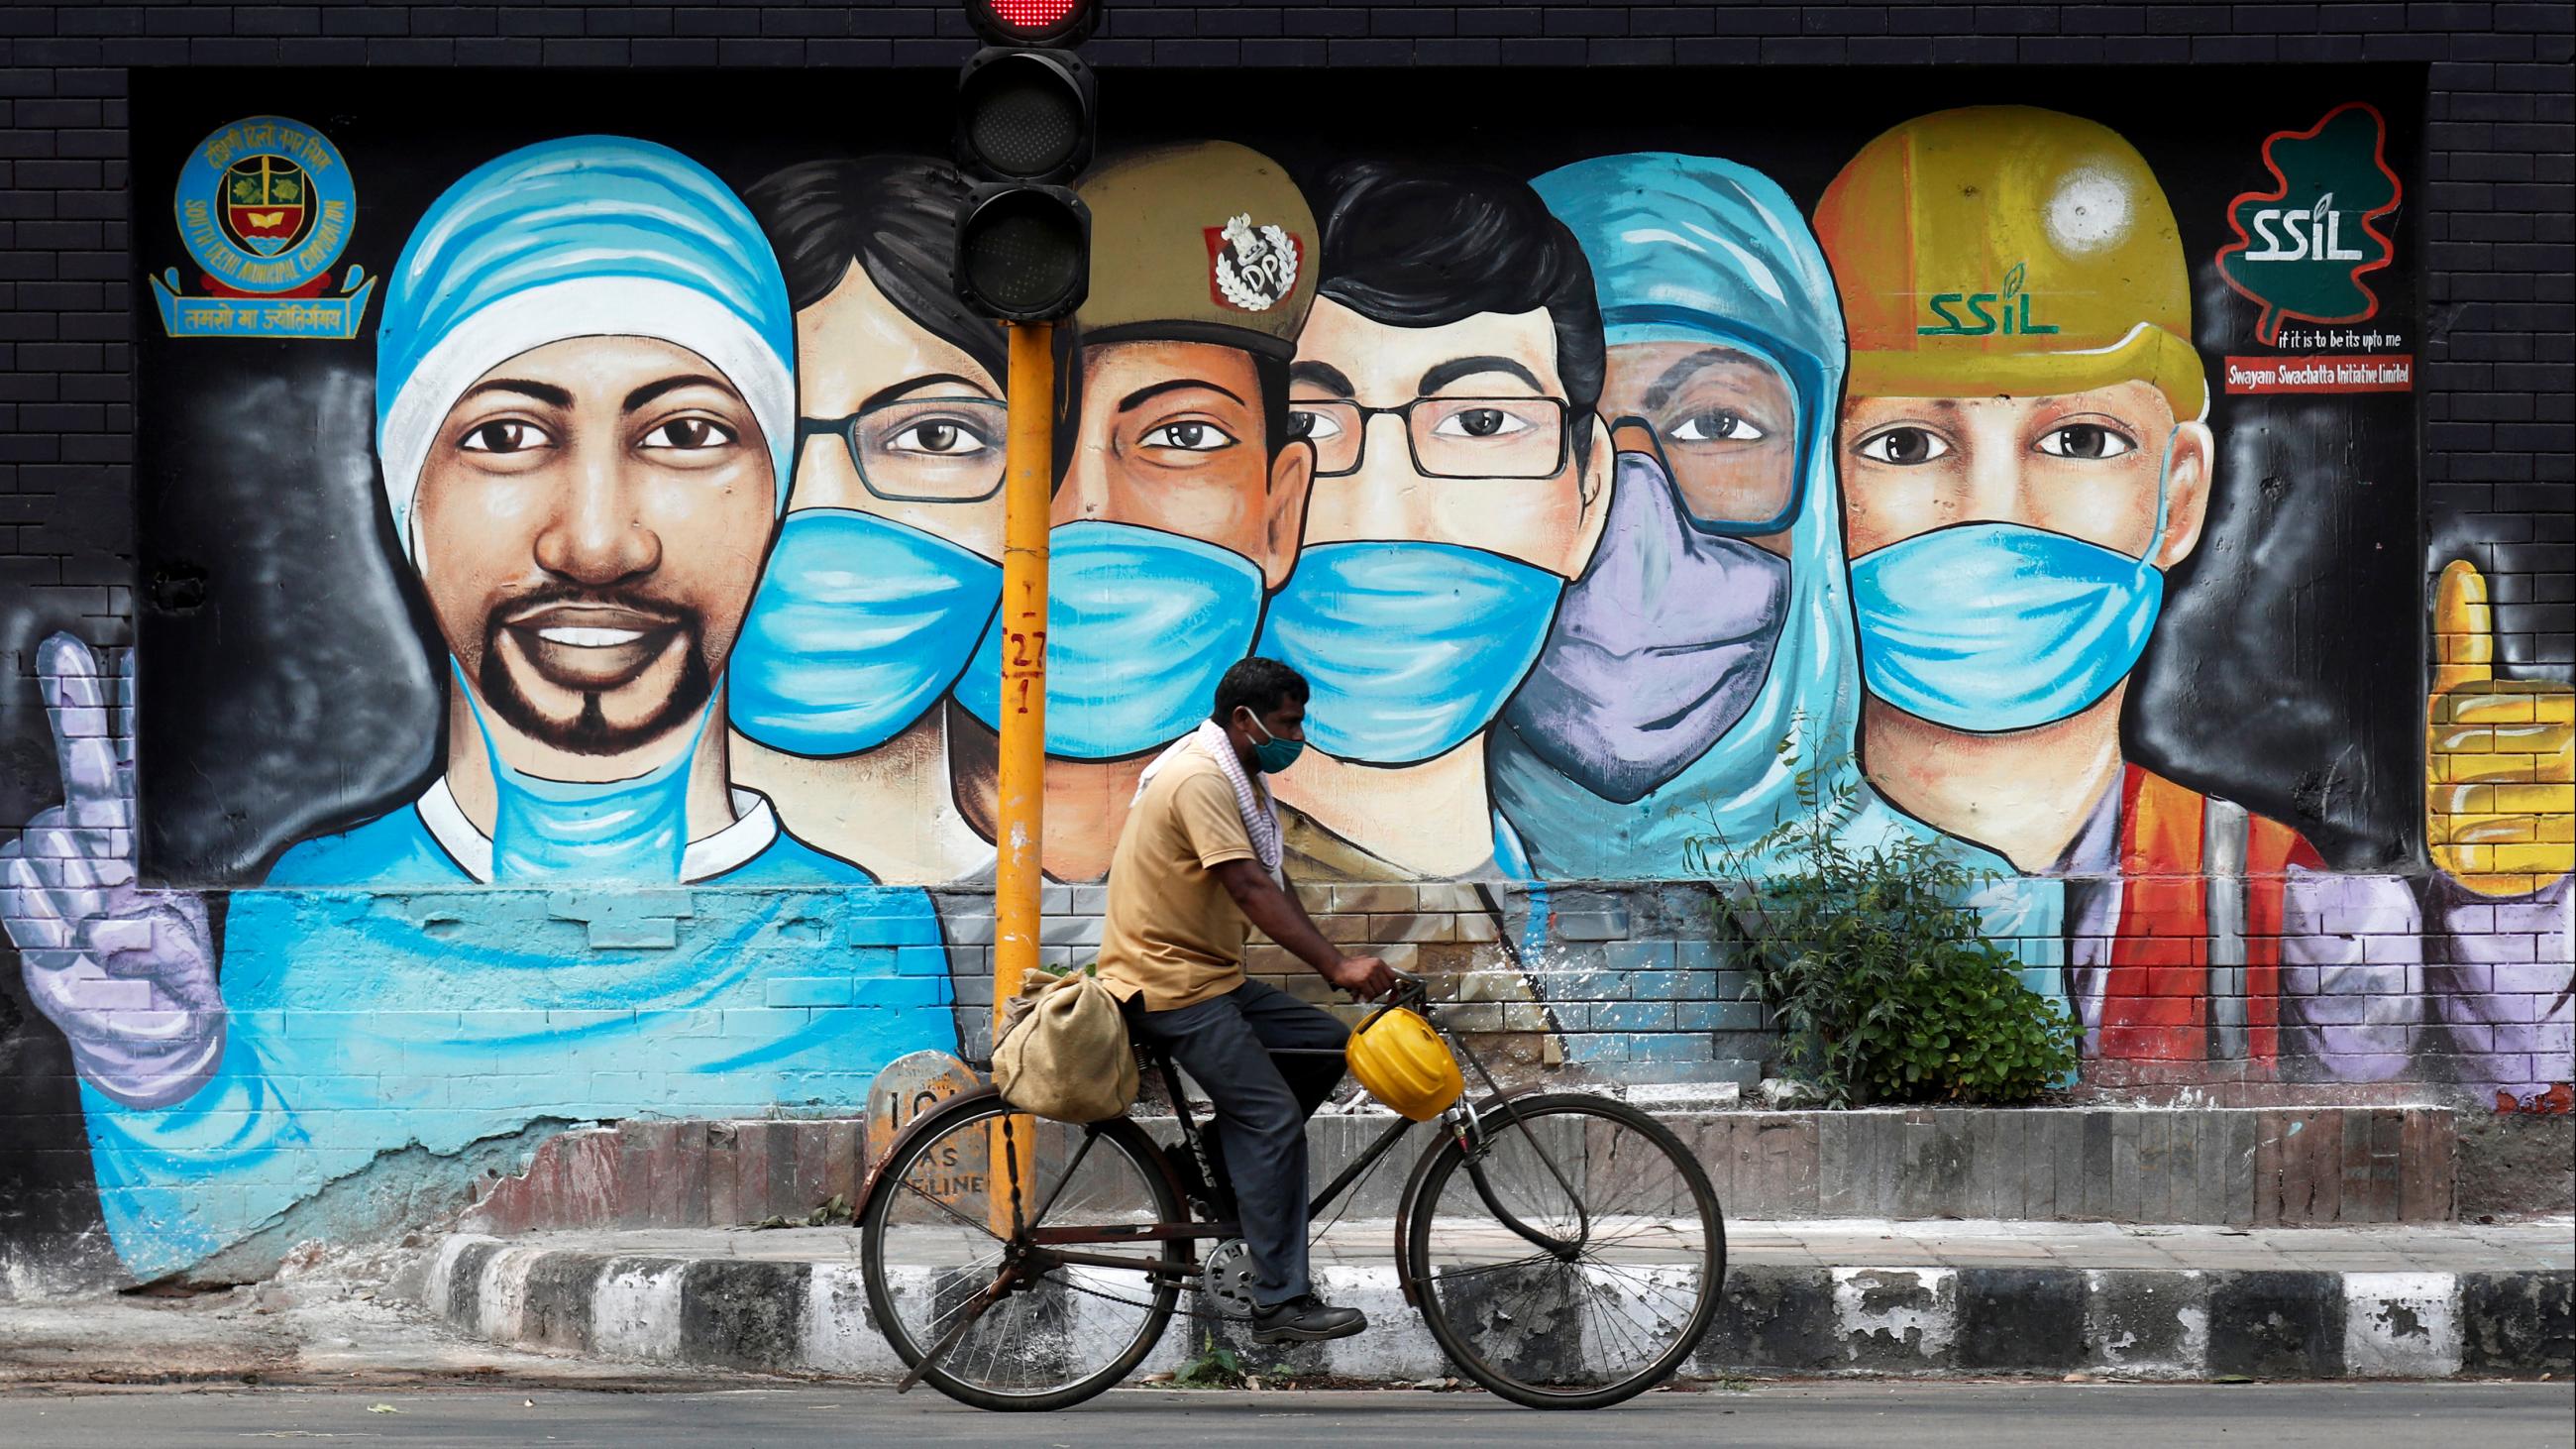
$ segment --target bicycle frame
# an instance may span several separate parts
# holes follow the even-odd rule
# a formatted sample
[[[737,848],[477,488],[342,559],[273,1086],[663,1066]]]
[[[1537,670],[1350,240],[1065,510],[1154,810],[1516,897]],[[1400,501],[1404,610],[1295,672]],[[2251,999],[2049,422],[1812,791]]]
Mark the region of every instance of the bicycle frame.
[[[1570,1242],[1531,1227],[1502,1204],[1483,1171],[1488,1113],[1519,1121],[1512,1102],[1526,1090],[1504,1091],[1469,1045],[1439,1024],[1418,981],[1401,990],[1399,998],[1410,996],[1453,1051],[1459,1052],[1489,1093],[1480,1107],[1461,1100],[1444,1115],[1466,1158],[1469,1180],[1486,1206],[1508,1229],[1543,1251],[1570,1262],[1591,1237],[1588,1206],[1534,1132],[1526,1138],[1577,1210],[1577,1237]],[[1105,1268],[1185,1281],[1200,1270],[1195,1250],[1176,1264],[1124,1254],[1085,1251],[1088,1246],[1120,1243],[1219,1240],[1241,1236],[1239,1220],[1228,1218],[1204,1221],[1194,1218],[1182,1222],[1081,1227],[1026,1226],[1020,1236],[1032,1253],[1027,1270],[1032,1277],[1054,1263]],[[1231,1207],[1232,1187],[1222,1165],[1208,1153],[1168,1055],[1157,1052],[1154,1059],[1173,1105],[1181,1142],[1164,1150],[1167,1160],[1175,1150],[1188,1152],[1210,1194]],[[1308,1219],[1320,1218],[1331,1204],[1386,1156],[1414,1124],[1399,1117],[1309,1201]],[[1423,1153],[1396,1204],[1395,1240],[1404,1242],[1421,1181],[1436,1152]],[[1400,1287],[1409,1306],[1418,1306],[1418,1285],[1398,1252]],[[1098,1136],[1090,1131],[1066,1172],[1067,1180]],[[1041,1205],[1035,1219],[1041,1224],[1051,1203]]]

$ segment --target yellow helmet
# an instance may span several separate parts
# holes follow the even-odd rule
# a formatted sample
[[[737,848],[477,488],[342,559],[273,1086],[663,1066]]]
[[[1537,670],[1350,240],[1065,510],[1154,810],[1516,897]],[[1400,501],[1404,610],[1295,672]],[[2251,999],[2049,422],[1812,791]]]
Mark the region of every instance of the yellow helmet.
[[[2208,398],[2204,365],[2192,345],[2190,275],[2172,208],[2145,160],[2116,132],[2086,119],[2026,106],[1987,106],[1944,111],[1905,122],[1868,143],[1832,182],[1817,207],[1814,229],[1829,258],[1846,319],[1850,353],[1849,393],[1856,396],[2058,395],[2139,379],[2158,387],[2180,421],[2201,418]]]
[[[1418,1122],[1433,1119],[1464,1094],[1463,1076],[1453,1055],[1423,1015],[1409,1009],[1389,1007],[1376,1012],[1355,1030],[1346,1048],[1349,1069],[1372,1096],[1401,1115]]]

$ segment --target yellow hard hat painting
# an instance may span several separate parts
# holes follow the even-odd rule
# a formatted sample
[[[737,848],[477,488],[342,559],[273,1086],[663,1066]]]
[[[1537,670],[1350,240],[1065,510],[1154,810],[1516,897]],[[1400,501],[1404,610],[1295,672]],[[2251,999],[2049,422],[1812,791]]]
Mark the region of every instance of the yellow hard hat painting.
[[[2146,380],[2166,394],[2178,419],[2200,417],[2208,398],[2203,366],[2192,344],[2191,283],[2176,218],[2154,173],[2129,143],[2105,126],[2068,114],[2022,106],[1987,106],[1945,111],[1906,122],[1871,141],[1829,186],[1815,210],[1815,227],[1840,287],[1851,352],[1850,390],[1871,395],[1961,396],[2082,392],[2114,381]]]

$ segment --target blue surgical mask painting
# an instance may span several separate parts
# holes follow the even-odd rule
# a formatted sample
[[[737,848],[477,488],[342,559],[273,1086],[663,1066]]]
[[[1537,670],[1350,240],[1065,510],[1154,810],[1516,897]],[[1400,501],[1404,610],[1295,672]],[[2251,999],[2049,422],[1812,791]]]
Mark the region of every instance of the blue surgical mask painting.
[[[733,727],[765,747],[812,758],[850,755],[880,746],[917,720],[958,680],[1001,597],[1001,566],[978,553],[895,520],[846,509],[798,509],[786,518],[732,656],[728,707]]]
[[[1096,761],[1127,757],[1167,745],[1204,719],[1219,677],[1250,651],[1261,612],[1263,581],[1260,569],[1239,554],[1203,541],[1123,523],[1084,519],[1052,529],[1047,634],[1046,749],[1056,758]],[[958,702],[986,727],[999,729],[1002,625],[993,619],[955,690]]]
[[[1749,842],[1795,804],[1795,771],[1778,756],[1781,739],[1803,730],[1810,760],[1849,756],[1858,719],[1857,659],[1845,582],[1833,437],[1845,347],[1839,302],[1824,258],[1795,203],[1769,178],[1729,161],[1667,152],[1590,159],[1538,177],[1532,186],[1578,239],[1591,265],[1615,373],[1629,344],[1692,344],[1757,364],[1792,401],[1795,468],[1783,556],[1693,517],[1664,462],[1642,451],[1620,456],[1606,533],[1586,572],[1569,587],[1544,651],[1489,743],[1495,801],[1534,873],[1553,879],[1661,879],[1686,870],[1685,842],[1713,831]],[[1874,803],[1850,828],[1863,835],[1900,828]]]
[[[2151,564],[2084,540],[2012,523],[1981,522],[1938,529],[1880,548],[1852,562],[1851,573],[1865,673],[1870,693],[1911,714],[1957,730],[1988,733],[2026,729],[2067,719],[2101,699],[2126,678],[2142,656],[2162,603],[2164,575]]]
[[[1564,584],[1556,574],[1502,555],[1457,545],[1428,542],[1353,542],[1311,546],[1303,552],[1287,586],[1270,605],[1257,652],[1295,667],[1311,684],[1309,741],[1336,758],[1378,765],[1408,765],[1445,755],[1485,728],[1538,656]]]
[[[462,692],[482,741],[497,796],[490,876],[495,883],[574,881],[671,881],[679,878],[688,841],[687,810],[690,770],[708,718],[702,712],[676,755],[632,778],[601,782],[558,781],[530,775],[509,765],[460,669],[454,671],[453,686]]]

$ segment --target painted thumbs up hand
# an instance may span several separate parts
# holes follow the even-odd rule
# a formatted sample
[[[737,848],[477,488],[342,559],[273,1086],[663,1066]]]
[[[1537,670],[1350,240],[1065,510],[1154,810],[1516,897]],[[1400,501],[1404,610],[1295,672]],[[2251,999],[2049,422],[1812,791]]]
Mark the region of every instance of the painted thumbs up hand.
[[[213,1070],[222,1050],[226,1025],[205,905],[194,893],[140,890],[135,883],[130,707],[115,700],[87,645],[59,633],[40,646],[38,666],[62,774],[65,804],[38,814],[18,841],[0,847],[0,920],[18,947],[29,998],[69,1039],[79,1073],[106,1095],[132,1106],[161,1107],[189,1097]]]
[[[2427,833],[2435,865],[2470,891],[2489,897],[2520,896],[2545,888],[2576,869],[2576,689],[2560,681],[2495,679],[2494,623],[2486,582],[2474,564],[2458,560],[2447,565],[2438,584],[2434,622],[2435,671],[2427,712]]]

